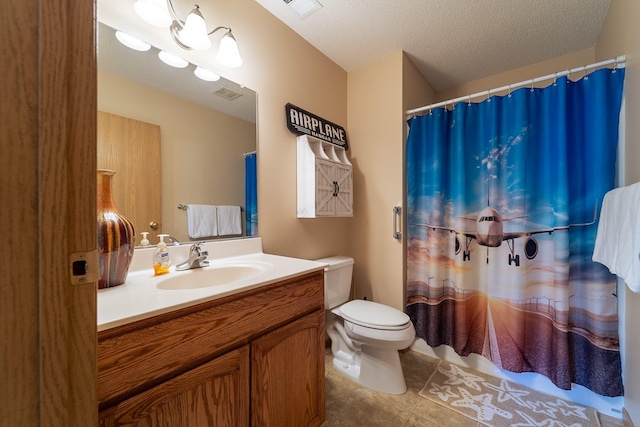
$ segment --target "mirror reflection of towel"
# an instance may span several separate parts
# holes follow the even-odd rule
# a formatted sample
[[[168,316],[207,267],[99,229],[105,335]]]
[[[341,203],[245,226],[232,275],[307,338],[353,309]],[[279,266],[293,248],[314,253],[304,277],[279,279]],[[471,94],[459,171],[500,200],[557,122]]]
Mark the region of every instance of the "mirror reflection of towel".
[[[187,206],[188,234],[191,239],[195,239],[209,237],[218,236],[217,206],[211,205],[205,205],[191,204]]]
[[[220,236],[227,235],[242,235],[241,216],[241,210],[240,206],[217,206],[218,230]]]

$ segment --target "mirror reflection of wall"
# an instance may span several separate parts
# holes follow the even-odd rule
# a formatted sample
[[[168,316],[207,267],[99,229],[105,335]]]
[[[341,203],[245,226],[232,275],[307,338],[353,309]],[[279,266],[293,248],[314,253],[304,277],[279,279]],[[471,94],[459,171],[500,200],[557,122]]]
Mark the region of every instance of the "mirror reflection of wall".
[[[166,70],[167,66],[155,58],[156,62],[134,65],[135,58],[143,59],[141,52],[127,52],[128,48],[119,46],[103,47],[106,38],[105,27],[112,32],[110,28],[99,23],[98,92],[98,110],[159,126],[161,137],[161,181],[156,178],[158,174],[143,155],[131,161],[143,172],[141,182],[123,183],[129,192],[161,192],[162,206],[162,231],[182,241],[188,241],[186,212],[177,208],[177,204],[245,205],[245,154],[256,151],[255,93],[223,78],[217,82],[198,81],[191,70]],[[222,86],[242,95],[235,100],[215,99],[214,103],[234,105],[231,110],[240,108],[233,102],[240,101],[249,105],[250,113],[237,113],[241,118],[205,106],[208,98],[219,98],[211,93]],[[154,88],[148,73],[151,66],[168,73],[183,72],[180,78],[172,77],[159,85],[164,89],[171,90],[173,94]],[[197,92],[203,101],[178,97],[174,93],[181,93],[180,86],[187,79],[196,80],[195,84],[203,85]],[[155,245],[157,232],[149,228],[136,227],[136,235],[148,230],[150,243]],[[146,67],[147,75],[141,78],[144,83],[135,80],[135,67]],[[109,49],[122,50],[124,57],[108,52]],[[129,194],[129,199],[145,198]]]

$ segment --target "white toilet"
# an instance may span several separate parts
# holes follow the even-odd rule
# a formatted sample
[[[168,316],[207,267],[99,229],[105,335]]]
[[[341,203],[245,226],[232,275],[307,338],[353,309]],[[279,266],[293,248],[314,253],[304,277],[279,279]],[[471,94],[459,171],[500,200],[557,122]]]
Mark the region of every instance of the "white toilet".
[[[415,338],[415,329],[409,317],[404,313],[386,305],[364,300],[355,300],[347,302],[349,298],[354,260],[343,255],[316,260],[330,265],[325,270],[325,287],[326,331],[331,340],[331,346],[333,357],[333,366],[340,372],[362,385],[375,390],[392,394],[402,394],[407,390],[400,362],[398,350],[404,349],[411,345]]]

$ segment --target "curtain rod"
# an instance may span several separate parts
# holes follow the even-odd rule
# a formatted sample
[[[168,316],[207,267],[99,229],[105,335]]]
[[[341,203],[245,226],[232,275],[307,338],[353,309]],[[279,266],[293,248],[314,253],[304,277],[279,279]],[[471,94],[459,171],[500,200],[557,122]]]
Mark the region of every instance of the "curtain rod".
[[[483,97],[487,97],[494,93],[508,91],[539,82],[553,79],[575,73],[601,67],[612,64],[620,65],[625,63],[626,59],[625,54],[612,59],[603,61],[596,63],[559,72],[509,85],[504,86],[456,98],[409,110],[405,112],[406,116],[441,107],[450,104],[454,105],[459,102],[464,101],[469,101],[474,98]]]

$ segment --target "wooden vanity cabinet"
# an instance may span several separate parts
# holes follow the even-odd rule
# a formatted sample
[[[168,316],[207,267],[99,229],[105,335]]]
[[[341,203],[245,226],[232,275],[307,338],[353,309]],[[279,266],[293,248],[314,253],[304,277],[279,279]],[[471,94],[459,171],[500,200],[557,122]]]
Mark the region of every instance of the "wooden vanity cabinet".
[[[151,318],[99,332],[98,337],[98,393],[100,427],[132,426],[319,426],[325,419],[323,270]]]
[[[320,425],[325,417],[324,370],[324,311],[317,311],[261,337],[251,343],[251,426],[301,426]]]
[[[122,402],[106,410],[100,412],[100,427],[123,426],[191,426],[195,427],[224,426],[248,426],[249,404],[249,345],[241,347]]]

